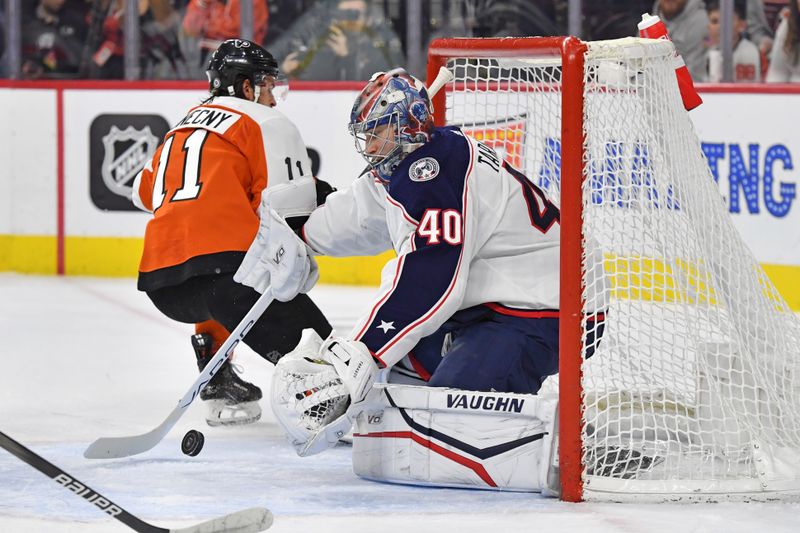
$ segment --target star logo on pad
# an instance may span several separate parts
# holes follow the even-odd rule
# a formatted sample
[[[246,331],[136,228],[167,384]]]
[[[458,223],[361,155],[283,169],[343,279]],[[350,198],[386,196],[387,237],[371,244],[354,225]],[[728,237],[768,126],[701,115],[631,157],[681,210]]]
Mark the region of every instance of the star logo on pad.
[[[378,329],[382,329],[384,333],[388,333],[389,330],[394,330],[395,328],[393,324],[393,322],[394,321],[390,322],[381,321],[381,325],[377,326]]]

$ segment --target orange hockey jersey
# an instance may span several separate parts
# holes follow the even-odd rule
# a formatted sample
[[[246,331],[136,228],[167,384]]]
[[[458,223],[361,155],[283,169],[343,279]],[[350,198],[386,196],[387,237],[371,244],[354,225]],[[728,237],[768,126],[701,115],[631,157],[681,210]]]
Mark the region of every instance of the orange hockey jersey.
[[[311,174],[311,164],[303,141],[295,125],[284,115],[273,108],[234,97],[219,97],[192,109],[167,133],[163,142],[134,182],[132,199],[135,205],[154,214],[145,231],[144,248],[139,268],[138,289],[147,291],[180,283],[193,276],[235,271],[256,234],[259,226],[258,211],[262,192],[266,187]]]

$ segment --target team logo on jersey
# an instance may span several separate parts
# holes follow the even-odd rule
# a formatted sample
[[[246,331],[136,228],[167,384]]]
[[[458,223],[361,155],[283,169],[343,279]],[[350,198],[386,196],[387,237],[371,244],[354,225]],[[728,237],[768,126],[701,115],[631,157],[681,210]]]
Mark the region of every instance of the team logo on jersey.
[[[136,210],[130,200],[133,182],[136,176],[157,149],[160,141],[169,129],[169,125],[165,119],[158,115],[100,115],[93,120],[90,129],[90,190],[92,202],[99,208],[106,210]]]
[[[412,181],[419,182],[429,181],[436,177],[439,173],[440,167],[438,161],[431,157],[426,157],[413,162],[409,169],[409,177]]]

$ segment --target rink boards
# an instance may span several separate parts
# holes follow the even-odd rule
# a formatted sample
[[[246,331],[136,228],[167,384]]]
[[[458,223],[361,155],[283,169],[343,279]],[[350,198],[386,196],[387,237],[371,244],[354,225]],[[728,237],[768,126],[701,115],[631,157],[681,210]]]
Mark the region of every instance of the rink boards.
[[[126,198],[133,178],[168,128],[204,97],[204,84],[167,82],[142,83],[106,82],[21,83],[7,82],[0,86],[0,100],[7,126],[0,132],[0,148],[4,161],[0,186],[0,269],[25,272],[123,276],[135,276],[147,214],[136,211]],[[793,309],[800,309],[800,210],[795,206],[798,177],[794,160],[800,156],[800,142],[791,130],[800,117],[800,92],[792,88],[737,88],[736,93],[723,87],[709,87],[702,92],[705,103],[691,115],[712,170],[738,230]],[[316,175],[342,188],[364,169],[345,127],[359,83],[305,83],[296,85],[280,108],[296,122],[311,152]],[[376,285],[380,267],[391,255],[385,254],[376,258],[350,258],[321,261],[322,281]],[[514,121],[507,128],[478,130],[482,136],[513,133],[523,126]],[[543,160],[554,156],[555,144],[542,143]],[[542,169],[526,169],[540,180]]]

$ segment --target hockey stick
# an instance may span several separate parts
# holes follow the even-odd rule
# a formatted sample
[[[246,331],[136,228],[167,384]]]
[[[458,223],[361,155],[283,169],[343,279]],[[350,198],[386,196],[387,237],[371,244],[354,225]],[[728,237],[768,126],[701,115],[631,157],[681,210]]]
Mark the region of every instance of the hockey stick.
[[[438,72],[436,77],[427,90],[430,99],[432,99],[445,84],[453,79],[454,77],[452,73],[446,67],[442,66]]]
[[[263,531],[272,525],[273,517],[270,511],[264,508],[252,508],[240,511],[185,528],[169,529],[154,526],[131,514],[104,496],[8,436],[0,431],[0,446],[18,458],[52,479],[62,487],[77,495],[107,514],[138,532],[147,533],[203,533],[226,532],[242,533]]]
[[[263,293],[219,349],[183,397],[179,400],[177,405],[160,425],[147,433],[132,436],[100,438],[93,442],[84,452],[84,457],[91,459],[103,459],[127,457],[148,451],[160,442],[181,417],[185,411],[219,369],[232,354],[235,347],[244,337],[253,325],[273,301],[272,291],[268,289]]]

